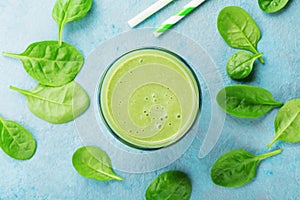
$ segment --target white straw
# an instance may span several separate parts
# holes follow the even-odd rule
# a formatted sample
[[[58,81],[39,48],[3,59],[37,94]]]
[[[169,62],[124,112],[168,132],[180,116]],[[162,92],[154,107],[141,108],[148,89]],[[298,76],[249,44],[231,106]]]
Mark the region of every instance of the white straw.
[[[130,20],[128,22],[129,26],[132,28],[139,24],[152,15],[157,12],[170,3],[175,0],[158,0],[158,1],[145,10],[143,11],[139,14]]]

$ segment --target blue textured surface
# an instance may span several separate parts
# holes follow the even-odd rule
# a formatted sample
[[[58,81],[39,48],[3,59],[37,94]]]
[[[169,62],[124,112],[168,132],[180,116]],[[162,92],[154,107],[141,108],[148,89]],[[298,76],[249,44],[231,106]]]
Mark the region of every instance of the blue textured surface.
[[[246,186],[234,189],[226,189],[214,185],[210,179],[209,174],[210,167],[219,156],[228,150],[242,148],[246,149],[255,154],[266,152],[266,144],[272,139],[274,134],[273,121],[277,111],[275,110],[262,118],[246,120],[228,116],[220,139],[213,151],[202,160],[197,157],[200,144],[204,136],[199,134],[189,150],[179,160],[167,167],[151,173],[139,174],[118,173],[125,178],[125,182],[103,182],[86,179],[77,174],[71,163],[71,157],[74,151],[82,145],[76,131],[74,123],[70,123],[63,125],[52,125],[37,118],[27,109],[25,98],[7,88],[10,84],[25,89],[33,88],[36,84],[25,72],[18,61],[0,56],[0,115],[5,118],[14,120],[22,124],[32,132],[38,144],[37,152],[31,160],[22,162],[11,159],[0,150],[0,199],[110,199],[139,200],[144,198],[144,193],[149,183],[159,174],[165,171],[173,169],[182,170],[190,176],[193,186],[192,199],[212,200],[217,199],[233,200],[238,199],[280,200],[285,199],[300,199],[299,189],[300,185],[300,144],[294,144],[278,143],[272,148],[283,147],[282,154],[262,162],[259,169],[255,180]],[[276,100],[285,101],[300,96],[300,53],[300,40],[299,36],[300,20],[300,3],[296,0],[291,0],[284,10],[275,14],[265,14],[259,8],[256,1],[245,1],[233,0],[225,1],[209,0],[204,5],[173,29],[183,34],[205,47],[214,60],[220,71],[226,85],[236,83],[228,78],[225,71],[225,65],[227,60],[236,50],[229,48],[221,38],[216,28],[216,20],[218,13],[224,6],[237,5],[242,7],[250,13],[262,30],[262,38],[259,44],[259,50],[264,52],[266,64],[256,64],[255,73],[250,80],[243,82],[248,84],[261,86],[271,91],[274,95]],[[0,51],[22,52],[31,43],[37,41],[57,38],[57,26],[50,16],[55,0],[33,0],[29,1],[12,0],[0,2]],[[67,25],[64,34],[64,40],[76,46],[86,57],[99,45],[110,38],[130,29],[127,24],[127,20],[154,2],[154,0],[133,0],[121,1],[95,0],[92,9],[88,16],[81,20]],[[174,3],[139,26],[153,28],[184,5],[187,1],[180,0]],[[202,113],[204,119],[209,120],[209,113]]]

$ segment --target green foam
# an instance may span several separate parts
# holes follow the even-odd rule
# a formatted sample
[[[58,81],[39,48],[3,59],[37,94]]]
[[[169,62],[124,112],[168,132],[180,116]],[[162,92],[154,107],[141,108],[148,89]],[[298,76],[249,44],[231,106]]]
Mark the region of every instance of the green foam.
[[[116,135],[128,143],[141,148],[160,148],[171,144],[183,137],[193,124],[198,113],[199,107],[199,91],[197,82],[189,67],[180,59],[176,56],[166,51],[158,49],[141,49],[133,51],[122,56],[110,66],[103,79],[101,87],[100,102],[100,107],[104,118],[107,124]]]

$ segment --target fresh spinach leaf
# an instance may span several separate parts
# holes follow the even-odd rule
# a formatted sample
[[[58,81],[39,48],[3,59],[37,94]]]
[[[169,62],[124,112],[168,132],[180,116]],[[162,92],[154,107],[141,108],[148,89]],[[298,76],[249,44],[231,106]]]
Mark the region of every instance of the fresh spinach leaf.
[[[298,98],[299,99],[294,99],[287,102],[279,111],[275,119],[274,125],[276,134],[274,139],[268,144],[268,148],[270,148],[276,141],[281,140],[286,142],[290,142],[294,143],[296,142],[300,142],[300,99]]]
[[[92,0],[57,0],[52,11],[52,16],[54,20],[55,20],[58,26],[59,30],[59,45],[63,44],[62,43],[62,34],[64,26],[69,22],[70,22],[81,19],[82,18],[86,15],[91,8],[92,4]]]
[[[44,41],[31,44],[24,52],[20,54],[16,54],[4,52],[3,55],[16,58],[21,60],[25,69],[27,73],[41,84],[48,86],[60,86],[70,82],[74,79],[80,70],[83,64],[84,59],[81,53],[74,47],[69,44],[65,43],[59,46],[56,41]]]
[[[259,117],[265,114],[275,107],[279,107],[284,104],[276,101],[275,101],[271,93],[263,88],[253,86],[241,85],[234,85],[232,86],[227,86],[220,90],[216,97],[217,102],[222,109],[228,113],[234,116],[244,118],[254,118]]]
[[[212,181],[217,185],[225,187],[236,187],[244,185],[250,182],[256,175],[256,171],[259,164],[262,160],[280,153],[283,151],[279,148],[278,150],[265,154],[258,156],[253,155],[247,151],[243,150],[233,150],[226,153],[219,158],[214,164],[211,169],[210,173]]]
[[[228,45],[234,48],[248,50],[255,54],[259,54],[257,49],[257,45],[261,37],[260,29],[259,28],[251,16],[243,9],[239,7],[235,6],[229,6],[222,9],[218,15],[217,24],[218,29],[221,35]],[[264,61],[260,56],[260,60],[263,64]]]
[[[36,148],[36,142],[30,132],[23,127],[19,124],[13,121],[8,120],[4,120],[4,119],[0,117],[0,145],[3,151],[8,155],[13,158],[20,160],[27,160],[31,158],[35,154]]]
[[[124,179],[123,178],[115,174],[112,168],[110,159],[106,153],[102,150],[96,147],[92,146],[85,146],[75,150],[77,151],[73,154],[72,161],[74,167],[79,174],[87,178],[90,178],[103,181],[116,180],[122,181]]]
[[[73,81],[64,86],[58,87],[50,87],[39,85],[31,91],[22,90],[11,86],[10,88],[22,94],[26,97],[30,111],[38,117],[51,123],[58,124],[65,123],[71,121],[84,112],[88,108],[89,104],[89,98],[85,91],[80,85]]]
[[[269,13],[273,13],[279,11],[286,6],[289,1],[290,0],[258,0],[258,3],[261,9],[265,12]]]
[[[256,59],[261,57],[263,55],[262,53],[258,54],[253,54],[245,51],[242,51],[235,53],[229,60],[226,67],[227,74],[233,79],[243,79],[249,76],[252,71],[253,67],[253,65]]]
[[[192,190],[192,186],[190,181],[188,177],[185,173],[178,171],[170,171],[163,173],[156,178],[148,187],[145,194],[146,200],[164,200],[168,199],[177,200],[186,200],[190,199],[191,194]]]

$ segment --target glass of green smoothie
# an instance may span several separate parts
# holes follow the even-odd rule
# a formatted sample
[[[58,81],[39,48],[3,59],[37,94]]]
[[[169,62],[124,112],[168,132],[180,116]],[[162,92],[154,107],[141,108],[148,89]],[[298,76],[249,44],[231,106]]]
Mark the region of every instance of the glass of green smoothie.
[[[159,48],[141,48],[126,53],[121,56],[108,67],[102,78],[100,85],[99,105],[102,116],[107,126],[112,133],[125,144],[141,149],[156,149],[168,146],[180,140],[186,134],[193,125],[199,113],[200,107],[200,94],[198,82],[190,66],[179,56],[167,50]]]

